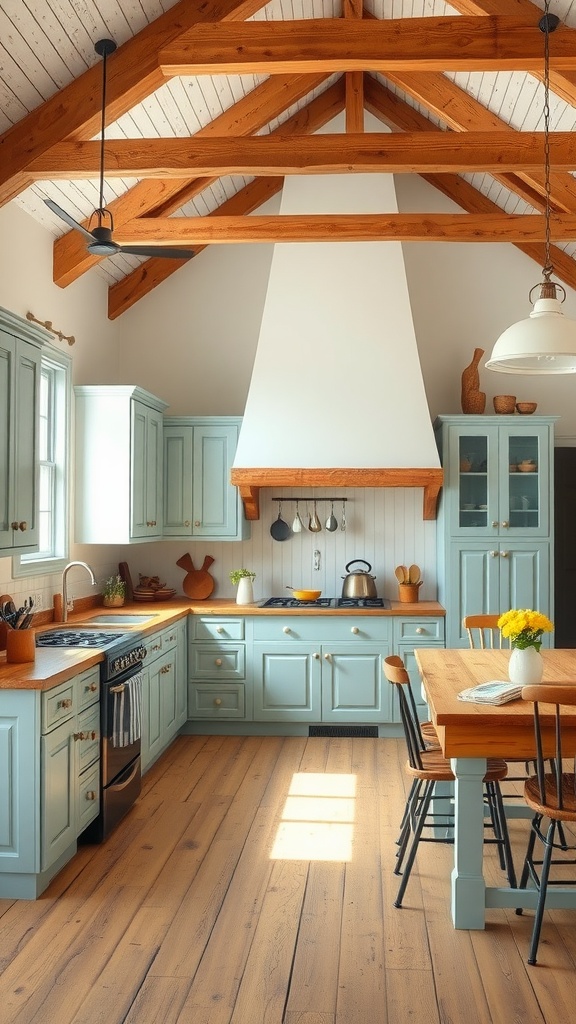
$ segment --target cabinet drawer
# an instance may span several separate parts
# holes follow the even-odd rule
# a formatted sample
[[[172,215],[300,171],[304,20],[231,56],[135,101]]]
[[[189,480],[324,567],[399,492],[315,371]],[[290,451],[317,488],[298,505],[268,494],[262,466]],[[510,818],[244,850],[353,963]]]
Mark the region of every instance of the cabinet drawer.
[[[77,722],[77,730],[74,734],[74,738],[77,749],[77,756],[78,772],[80,773],[95,761],[100,755],[100,709],[99,704],[95,704],[78,715]]]
[[[87,826],[99,813],[100,801],[100,770],[99,763],[86,770],[79,778],[78,793],[78,836]]]
[[[254,618],[254,640],[267,641],[287,641],[332,642],[376,640],[387,641],[391,636],[393,618],[375,616],[371,617],[357,616],[336,617],[322,616],[299,616],[265,617]]]
[[[78,705],[80,711],[92,704],[100,698],[100,676],[99,669],[97,666],[87,670],[77,677],[77,683]]]
[[[190,640],[243,640],[245,635],[245,618],[228,618],[220,617],[200,618],[193,616],[190,622]]]
[[[189,669],[190,678],[211,679],[245,679],[245,646],[241,644],[229,644],[223,645],[194,643],[190,648]]]
[[[189,718],[201,717],[208,718],[243,718],[245,714],[245,693],[243,685],[228,685],[193,683],[189,685],[189,705],[188,712]]]
[[[395,633],[397,642],[407,641],[422,642],[436,641],[440,642],[444,642],[444,619],[423,617],[419,619],[415,617],[408,617],[407,619],[395,619]]]
[[[77,706],[75,680],[70,680],[42,694],[42,732],[46,733],[52,730],[55,726],[76,714]]]
[[[163,633],[157,633],[145,638],[146,654],[143,659],[143,665],[147,665],[161,654],[164,648],[163,637]]]

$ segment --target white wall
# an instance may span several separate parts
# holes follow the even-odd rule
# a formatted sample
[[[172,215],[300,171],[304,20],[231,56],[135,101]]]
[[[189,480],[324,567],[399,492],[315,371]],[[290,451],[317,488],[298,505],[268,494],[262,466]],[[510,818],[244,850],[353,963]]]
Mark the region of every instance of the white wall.
[[[51,236],[12,204],[0,211],[0,304],[23,317],[28,309],[78,338],[72,353],[75,383],[115,381],[140,385],[170,403],[169,414],[243,414],[265,296],[272,251],[271,246],[212,246],[115,322],[106,320],[106,286],[91,272],[64,291],[51,284]],[[403,246],[417,340],[431,415],[460,411],[460,375],[478,345],[489,354],[496,337],[507,325],[529,314],[528,291],[540,278],[540,267],[510,245],[414,243]],[[320,574],[323,589],[338,594],[346,560],[364,557],[373,564],[380,593],[394,593],[393,569],[398,562],[415,561],[423,566],[425,579],[422,598],[435,596],[435,523],[422,523],[420,492],[365,492],[350,494],[350,526],[346,534],[318,534],[324,567]],[[207,552],[217,559],[212,569],[222,595],[234,593],[227,577],[230,568],[252,564],[259,573],[255,591],[258,597],[288,585],[312,585],[313,534],[304,534],[284,544],[271,541],[268,528],[278,512],[264,496],[262,521],[253,525],[251,541],[241,544],[145,544],[126,549],[74,548],[73,554],[94,563],[100,578],[126,556],[133,574],[159,572],[180,589],[184,574],[174,565],[187,547],[197,565]],[[561,415],[556,432],[561,436],[576,436],[576,377],[515,377],[481,369],[481,386],[488,394],[487,412],[492,412],[491,398],[498,393],[515,393],[519,399],[538,401],[538,412]],[[397,176],[398,207],[407,212],[456,209],[419,177]],[[10,578],[11,559],[0,559],[0,586],[5,593],[19,587]],[[570,289],[565,310],[576,319],[576,294]],[[371,428],[369,412],[354,424],[360,433]],[[60,581],[38,581],[51,594]],[[282,350],[278,360],[278,374],[290,353]],[[329,423],[312,421],[311,429],[329,429]],[[402,429],[410,429],[409,400]],[[293,515],[294,505],[284,507],[285,516]],[[85,593],[83,580],[79,578],[77,592]],[[266,208],[275,212],[277,199]]]

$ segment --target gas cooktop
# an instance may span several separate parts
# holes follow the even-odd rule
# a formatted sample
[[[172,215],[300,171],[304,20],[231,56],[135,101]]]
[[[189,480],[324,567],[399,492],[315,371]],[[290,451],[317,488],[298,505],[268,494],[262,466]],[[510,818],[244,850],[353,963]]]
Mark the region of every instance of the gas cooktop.
[[[274,597],[260,602],[259,606],[265,608],[303,608],[307,607],[314,608],[347,608],[352,609],[356,608],[375,609],[381,608],[389,609],[391,605],[389,599],[377,598],[322,598],[312,601],[300,601],[290,597]]]
[[[105,648],[121,640],[126,634],[122,632],[62,628],[36,634],[36,646],[43,647],[94,647]]]

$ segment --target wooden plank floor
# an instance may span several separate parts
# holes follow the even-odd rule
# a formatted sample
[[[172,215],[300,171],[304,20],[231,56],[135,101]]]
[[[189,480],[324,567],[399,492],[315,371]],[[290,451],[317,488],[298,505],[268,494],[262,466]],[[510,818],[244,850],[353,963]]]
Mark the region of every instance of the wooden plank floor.
[[[450,846],[421,846],[402,910],[392,908],[398,882],[393,873],[394,843],[405,795],[403,744],[391,738],[181,737],[144,778],[142,797],[116,832],[101,846],[84,847],[37,902],[0,900],[0,1021],[4,1024],[334,1024],[541,1024],[573,1019],[576,1002],[576,915],[567,911],[546,914],[537,968],[525,964],[533,915],[491,910],[485,932],[454,931],[449,920]],[[517,867],[521,863],[528,823],[517,819],[510,824]],[[487,853],[487,876],[496,885],[502,878],[493,849]]]

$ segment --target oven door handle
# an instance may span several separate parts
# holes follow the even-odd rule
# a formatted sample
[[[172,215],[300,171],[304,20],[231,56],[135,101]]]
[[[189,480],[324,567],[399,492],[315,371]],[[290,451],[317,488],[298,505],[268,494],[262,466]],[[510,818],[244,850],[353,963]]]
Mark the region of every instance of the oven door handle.
[[[109,687],[109,692],[112,693],[122,693],[125,689],[125,684],[120,684],[118,685]]]
[[[140,758],[138,757],[130,769],[128,776],[124,779],[122,776],[120,781],[108,787],[108,791],[119,792],[128,786],[133,780],[140,770]]]

